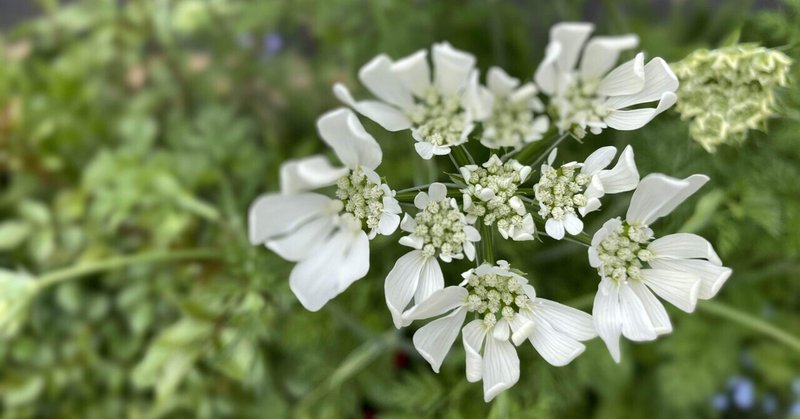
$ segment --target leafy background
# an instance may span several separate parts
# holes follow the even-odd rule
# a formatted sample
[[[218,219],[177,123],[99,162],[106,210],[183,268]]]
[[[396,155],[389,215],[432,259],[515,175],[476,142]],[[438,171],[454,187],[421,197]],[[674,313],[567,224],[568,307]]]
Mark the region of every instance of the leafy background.
[[[383,299],[383,279],[402,250],[394,237],[374,240],[370,274],[316,314],[304,311],[287,287],[290,265],[266,250],[249,246],[245,232],[247,206],[261,192],[276,190],[279,162],[325,150],[313,127],[317,115],[338,105],[329,88],[337,80],[357,89],[357,68],[381,51],[397,58],[443,39],[476,54],[482,70],[497,64],[520,78],[530,78],[544,50],[550,25],[562,20],[591,20],[602,34],[638,33],[645,53],[675,62],[697,48],[717,46],[739,28],[742,41],[760,42],[800,60],[800,2],[704,1],[486,1],[291,0],[75,1],[63,6],[53,0],[36,3],[37,16],[0,32],[0,285],[0,412],[3,417],[130,418],[163,417],[388,417],[772,418],[800,417],[800,350],[701,306],[693,316],[670,309],[675,332],[652,343],[624,345],[623,363],[615,365],[600,341],[589,342],[587,352],[566,368],[550,367],[528,347],[521,349],[521,382],[488,405],[482,401],[480,385],[465,382],[463,350],[456,345],[437,376],[411,347],[411,330],[395,332]],[[657,225],[656,232],[695,231],[711,239],[735,274],[715,301],[795,335],[800,334],[800,145],[800,89],[779,91],[781,117],[771,120],[768,132],[753,132],[745,144],[709,154],[689,139],[687,125],[670,111],[639,132],[612,132],[561,147],[561,157],[580,160],[598,146],[634,144],[640,170],[682,176],[701,171],[713,179],[699,194]],[[539,294],[589,310],[598,279],[586,262],[585,248],[570,242],[502,245],[497,253],[528,273]],[[384,149],[383,173],[397,190],[426,182],[447,166],[426,165],[416,157],[407,133],[389,134],[364,120]],[[624,210],[630,195],[609,197],[604,212],[588,219],[588,232]],[[463,266],[447,266],[446,275],[455,279]]]

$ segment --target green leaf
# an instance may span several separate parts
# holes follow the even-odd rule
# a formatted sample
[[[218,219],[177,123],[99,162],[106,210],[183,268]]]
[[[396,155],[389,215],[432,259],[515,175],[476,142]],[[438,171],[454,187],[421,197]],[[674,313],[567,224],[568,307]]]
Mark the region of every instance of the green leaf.
[[[0,251],[10,250],[15,248],[21,244],[28,236],[30,232],[30,226],[27,222],[15,220],[11,220],[1,223],[0,224]]]

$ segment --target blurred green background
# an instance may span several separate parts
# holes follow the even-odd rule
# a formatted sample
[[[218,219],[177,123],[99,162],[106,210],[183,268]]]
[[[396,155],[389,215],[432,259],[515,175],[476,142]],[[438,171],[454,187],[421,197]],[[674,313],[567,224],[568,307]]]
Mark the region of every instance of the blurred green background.
[[[577,418],[800,418],[800,343],[800,293],[800,88],[779,91],[780,116],[770,121],[768,132],[753,132],[744,144],[709,154],[689,138],[687,124],[669,111],[638,132],[606,132],[560,148],[562,158],[580,161],[598,146],[633,144],[640,170],[678,176],[704,172],[713,179],[693,198],[657,225],[656,234],[693,230],[709,238],[735,273],[715,300],[748,316],[752,328],[703,307],[690,316],[669,306],[675,332],[651,343],[623,344],[623,363],[615,365],[600,340],[589,342],[586,352],[568,367],[552,368],[529,347],[521,349],[521,382],[490,404],[483,403],[481,385],[465,381],[463,349],[457,343],[437,376],[409,345],[413,329],[395,332],[383,299],[383,279],[403,250],[394,237],[373,240],[371,273],[319,312],[306,313],[288,289],[289,264],[263,248],[250,247],[246,237],[246,207],[260,193],[276,190],[280,161],[326,151],[314,130],[318,114],[338,106],[330,87],[339,80],[366,97],[356,78],[358,67],[380,52],[399,57],[444,39],[476,55],[482,71],[497,64],[519,78],[530,78],[543,54],[550,25],[565,20],[595,21],[598,34],[638,33],[643,51],[675,63],[697,48],[718,46],[739,28],[742,40],[777,48],[800,60],[800,2],[708,1],[596,1],[270,0],[254,1],[192,0],[32,2],[0,1],[0,193],[0,410],[2,417],[125,418],[171,417],[448,418],[494,417]],[[598,280],[581,245],[551,241],[501,246],[497,254],[528,273],[539,294],[589,311]],[[390,134],[361,118],[385,150],[382,172],[396,190],[429,182],[433,173],[416,155],[408,133]],[[588,217],[590,234],[606,219],[623,213],[630,195],[607,197],[603,212]],[[464,266],[447,266],[445,273],[453,283]],[[782,329],[765,335],[763,323]],[[20,9],[33,14],[19,20]]]

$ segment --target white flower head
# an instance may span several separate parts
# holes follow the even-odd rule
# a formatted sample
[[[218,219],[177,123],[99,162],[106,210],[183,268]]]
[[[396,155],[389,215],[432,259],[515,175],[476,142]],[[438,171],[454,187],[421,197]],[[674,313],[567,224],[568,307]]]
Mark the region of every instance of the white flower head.
[[[251,206],[249,212],[249,238],[253,245],[263,244],[285,259],[297,263],[290,275],[290,287],[306,309],[316,311],[355,281],[365,276],[369,268],[369,240],[378,234],[391,235],[399,226],[401,209],[393,193],[375,172],[382,159],[382,152],[374,138],[367,133],[351,110],[339,109],[323,115],[317,124],[320,135],[346,167],[334,168],[324,156],[315,156],[285,163],[281,168],[281,193],[271,193],[260,196]],[[337,185],[336,199],[309,191],[314,189]]]
[[[545,108],[538,96],[539,91],[535,85],[530,82],[520,85],[520,80],[512,77],[499,67],[493,67],[488,70],[486,81],[486,88],[478,87],[478,93],[475,97],[481,105],[476,112],[476,118],[481,121],[483,129],[481,139],[481,143],[486,147],[492,149],[507,147],[518,149],[526,144],[540,140],[549,127],[549,118],[544,114]],[[472,87],[478,85],[475,83],[470,85]]]
[[[557,168],[553,166],[557,152],[555,148],[549,156],[547,163],[542,165],[540,178],[533,188],[540,209],[538,214],[546,220],[545,229],[548,235],[557,240],[562,239],[566,232],[575,236],[583,231],[583,222],[581,218],[590,212],[598,210],[601,205],[600,198],[607,193],[620,193],[634,189],[640,180],[631,145],[625,148],[614,168],[607,169],[616,154],[616,147],[608,146],[599,149],[587,157],[583,163],[569,162]]]
[[[380,100],[356,101],[344,84],[334,85],[334,94],[343,102],[365,116],[373,120],[389,131],[411,130],[413,138],[417,141],[415,148],[421,157],[429,159],[436,155],[447,155],[451,147],[464,143],[474,127],[474,114],[480,105],[476,96],[477,72],[475,68],[475,56],[456,49],[446,42],[432,45],[433,78],[427,58],[427,51],[422,50],[396,61],[383,54],[377,56],[359,70],[360,81]]]
[[[444,280],[438,260],[448,263],[455,259],[462,259],[466,256],[470,260],[474,259],[476,250],[474,243],[481,240],[479,232],[469,223],[453,198],[448,198],[446,186],[438,182],[430,185],[428,192],[420,192],[415,199],[415,206],[420,210],[414,218],[406,214],[401,224],[401,229],[411,234],[400,239],[399,243],[414,249],[399,259],[385,280],[385,298],[396,328],[403,326],[401,316],[413,298],[417,304],[429,297],[434,292],[444,288]]]
[[[678,80],[664,60],[657,57],[645,64],[643,53],[637,54],[634,59],[618,66],[612,70],[621,52],[638,46],[638,38],[634,35],[589,37],[594,28],[591,23],[558,23],[550,29],[550,42],[546,49],[545,58],[536,71],[535,80],[540,89],[549,96],[552,117],[560,132],[570,131],[579,138],[584,136],[587,129],[596,135],[607,127],[619,130],[634,130],[640,128],[676,102],[675,92],[679,84]],[[654,101],[659,101],[655,108],[625,109]]]
[[[594,301],[593,316],[599,336],[603,339],[615,361],[620,361],[619,339],[621,335],[633,341],[655,340],[659,335],[671,332],[672,325],[664,307],[654,294],[686,312],[693,312],[698,299],[709,299],[714,297],[732,273],[730,268],[724,267],[710,243],[702,237],[687,233],[672,234],[656,239],[649,225],[659,218],[665,216],[707,182],[708,176],[694,175],[682,180],[654,173],[644,178],[634,193],[625,220],[611,219],[594,235],[589,252],[590,266],[597,268],[601,281]]]
[[[464,206],[468,221],[472,223],[480,218],[485,225],[496,225],[503,238],[519,241],[532,240],[535,229],[532,215],[528,213],[522,200],[516,194],[518,187],[528,179],[532,169],[512,159],[506,162],[501,161],[497,155],[492,155],[490,159],[481,166],[471,165],[461,167],[460,171],[467,187],[462,189]]]
[[[484,264],[463,274],[464,280],[459,286],[451,286],[438,291],[403,315],[404,322],[441,316],[417,330],[413,337],[415,347],[437,374],[443,361],[461,330],[466,355],[466,375],[469,382],[483,381],[485,402],[489,402],[501,392],[511,387],[518,381],[520,372],[519,359],[515,348],[528,340],[546,361],[556,366],[566,365],[583,352],[585,348],[581,342],[596,336],[590,315],[557,303],[537,297],[533,288],[526,279],[511,270],[506,261],[500,261],[495,265]],[[468,313],[473,313],[475,318],[464,325]]]

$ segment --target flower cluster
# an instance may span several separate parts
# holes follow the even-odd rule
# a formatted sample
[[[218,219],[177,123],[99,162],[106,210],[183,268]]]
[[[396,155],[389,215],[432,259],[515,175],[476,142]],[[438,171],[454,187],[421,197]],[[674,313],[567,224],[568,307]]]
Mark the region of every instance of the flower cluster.
[[[764,130],[767,119],[775,114],[775,90],[788,84],[791,59],[782,52],[752,44],[738,44],[714,50],[698,50],[671,66],[682,83],[678,93],[680,100],[675,108],[683,119],[691,119],[690,131],[691,137],[708,151],[713,153],[720,144],[738,144],[744,141],[749,130],[757,129]]]
[[[288,280],[291,289],[306,308],[316,310],[369,272],[369,241],[378,234],[390,236],[399,228],[406,234],[397,241],[411,250],[398,259],[384,280],[384,297],[394,325],[400,329],[420,320],[433,319],[415,331],[412,344],[437,373],[460,333],[466,355],[466,377],[471,382],[482,381],[486,402],[519,381],[520,365],[516,347],[528,341],[544,360],[555,366],[565,366],[585,350],[584,341],[600,336],[615,360],[620,361],[620,335],[634,341],[651,340],[672,329],[660,298],[690,313],[699,299],[712,298],[731,274],[704,238],[686,233],[656,237],[650,226],[695,192],[708,178],[698,174],[682,180],[654,174],[640,180],[631,145],[618,154],[614,146],[599,147],[583,160],[556,165],[556,144],[571,135],[578,138],[607,129],[637,130],[674,103],[678,80],[660,57],[645,64],[642,53],[614,69],[619,53],[636,45],[636,36],[587,38],[593,27],[587,23],[556,24],[544,59],[532,81],[521,81],[492,66],[482,86],[474,57],[445,43],[434,44],[429,65],[427,51],[419,51],[397,61],[381,54],[362,67],[358,77],[379,100],[356,101],[344,85],[336,84],[334,92],[343,103],[390,131],[409,130],[417,154],[436,168],[439,163],[454,164],[430,182],[395,193],[376,172],[383,156],[379,144],[363,128],[354,112],[344,108],[324,114],[318,121],[319,134],[346,167],[336,168],[323,155],[287,162],[281,169],[281,193],[269,193],[257,199],[250,209],[250,239],[297,263]],[[596,269],[601,280],[591,314],[539,297],[532,284],[506,261],[495,262],[494,235],[515,241],[532,241],[538,222],[551,239],[560,240],[568,233],[588,247],[588,265]],[[600,209],[603,196],[634,190],[627,217],[609,219],[591,241],[583,234],[583,217]],[[445,277],[441,264],[462,264],[475,260],[458,281]],[[551,142],[549,150],[536,157],[538,141]],[[657,101],[655,109],[638,106]],[[475,162],[475,156],[489,156],[488,160]],[[537,169],[530,164],[547,160]]]

